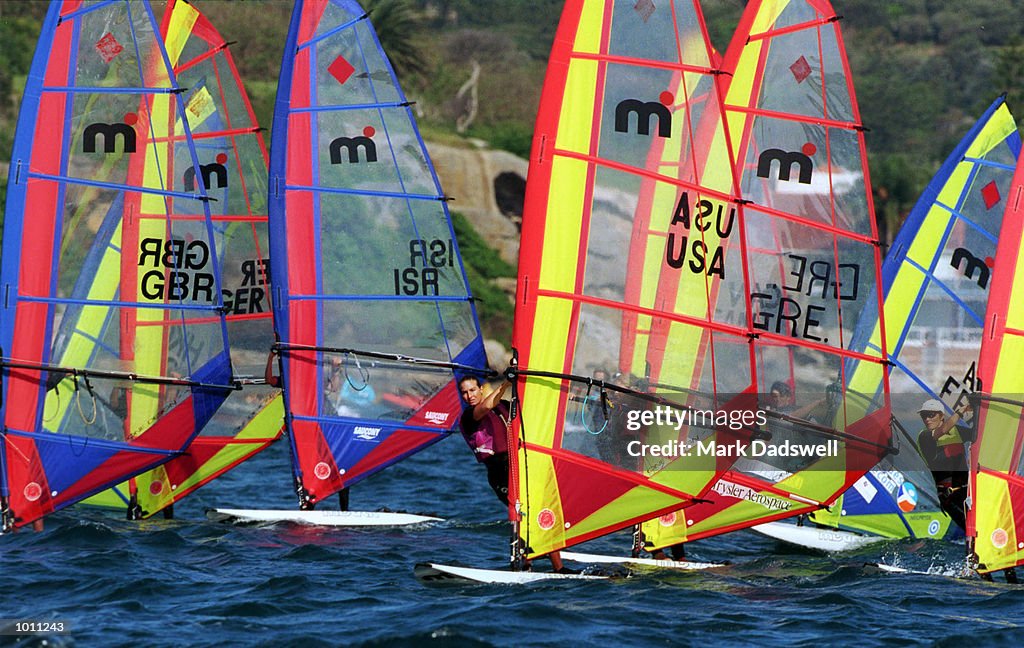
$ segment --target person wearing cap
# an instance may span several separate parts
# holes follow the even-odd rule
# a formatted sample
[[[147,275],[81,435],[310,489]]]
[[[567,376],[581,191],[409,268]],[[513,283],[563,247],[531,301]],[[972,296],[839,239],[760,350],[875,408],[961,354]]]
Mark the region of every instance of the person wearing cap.
[[[965,513],[964,506],[967,494],[968,466],[964,443],[974,441],[974,431],[970,427],[957,425],[963,414],[964,407],[958,407],[949,417],[945,413],[947,407],[938,399],[929,399],[923,403],[918,412],[925,426],[918,435],[918,447],[932,473],[936,485],[941,507],[959,527],[965,528]]]

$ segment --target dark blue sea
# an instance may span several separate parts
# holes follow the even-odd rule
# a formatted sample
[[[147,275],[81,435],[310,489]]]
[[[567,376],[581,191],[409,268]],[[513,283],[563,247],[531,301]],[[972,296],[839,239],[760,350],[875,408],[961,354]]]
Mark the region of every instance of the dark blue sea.
[[[0,617],[8,620],[65,622],[68,634],[0,637],[0,645],[47,646],[341,646],[720,645],[814,646],[823,645],[1016,646],[1024,637],[1024,586],[924,575],[881,574],[864,567],[865,561],[881,561],[921,570],[957,571],[963,564],[964,545],[905,541],[850,554],[831,556],[788,549],[748,530],[689,545],[690,559],[732,562],[728,567],[704,572],[635,571],[631,577],[605,581],[564,581],[515,586],[426,584],[413,577],[414,563],[429,561],[498,568],[504,564],[509,529],[479,467],[459,438],[451,438],[355,487],[352,494],[352,509],[389,509],[439,515],[448,521],[431,527],[382,530],[325,529],[294,526],[233,526],[206,520],[206,507],[293,508],[287,448],[284,441],[177,505],[176,519],[133,523],[94,509],[72,508],[49,518],[42,534],[25,530],[2,537]],[[588,552],[625,554],[631,539],[624,532],[583,545]]]

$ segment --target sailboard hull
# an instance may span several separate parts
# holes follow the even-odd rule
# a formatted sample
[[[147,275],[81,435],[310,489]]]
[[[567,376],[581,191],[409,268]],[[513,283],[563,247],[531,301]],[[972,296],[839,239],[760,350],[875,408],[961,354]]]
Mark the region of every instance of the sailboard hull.
[[[751,527],[753,531],[785,543],[805,548],[828,552],[840,552],[854,550],[886,539],[879,536],[868,536],[830,528],[799,526],[785,522],[771,522]]]
[[[439,522],[444,521],[440,518],[412,514],[389,512],[352,511],[303,511],[247,509],[211,509],[206,512],[209,519],[220,522],[239,523],[278,523],[283,522],[318,526],[341,527],[386,526],[401,526]]]
[[[918,570],[890,565],[883,563],[869,562],[865,564],[865,568],[888,574],[919,575],[930,576],[940,576],[949,578],[964,579],[970,579],[974,580],[974,572],[969,571],[962,566],[952,566],[948,567],[934,566],[926,570]]]
[[[472,568],[432,563],[418,563],[414,569],[414,575],[423,582],[432,582],[453,581],[492,584],[526,584],[549,580],[608,580],[608,576],[573,574],[562,574],[550,572],[529,572]]]
[[[660,568],[683,570],[702,570],[726,566],[725,563],[665,560],[659,560],[647,558],[636,558],[562,551],[560,556],[564,559],[579,562],[605,564],[620,564],[628,566],[636,565]]]

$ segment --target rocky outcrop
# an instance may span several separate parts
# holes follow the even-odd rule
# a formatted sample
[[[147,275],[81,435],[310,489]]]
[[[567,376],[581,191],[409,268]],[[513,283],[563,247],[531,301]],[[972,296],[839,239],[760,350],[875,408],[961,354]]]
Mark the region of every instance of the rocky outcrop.
[[[458,147],[428,142],[428,147],[445,194],[453,198],[449,208],[464,214],[480,235],[497,250],[503,259],[515,266],[518,258],[519,234],[528,162],[508,152],[477,147]]]

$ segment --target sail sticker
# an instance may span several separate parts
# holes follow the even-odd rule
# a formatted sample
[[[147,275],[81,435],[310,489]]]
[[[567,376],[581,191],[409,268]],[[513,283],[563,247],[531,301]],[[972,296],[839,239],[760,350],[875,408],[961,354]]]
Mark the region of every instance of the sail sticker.
[[[329,477],[331,473],[331,469],[329,465],[325,462],[320,462],[315,465],[314,470],[314,475],[317,479],[321,480],[325,480]]]
[[[344,85],[356,70],[351,63],[342,56],[338,56],[328,67],[327,70],[340,84]]]
[[[907,481],[902,484],[899,489],[897,495],[897,504],[902,512],[911,512],[916,508],[918,501],[918,491],[912,482]]]
[[[364,441],[377,441],[382,429],[378,427],[356,426],[353,431],[354,438]]]
[[[634,6],[634,10],[639,14],[645,24],[656,11],[656,6],[653,0],[638,0]]]
[[[455,262],[454,247],[451,240],[436,239],[428,241],[421,239],[413,239],[408,242],[409,264],[403,268],[393,268],[394,295],[417,296],[439,296],[441,275],[439,269],[453,267]]]
[[[719,277],[723,281],[726,277],[724,249],[728,246],[736,218],[736,205],[728,205],[723,201],[705,198],[691,199],[688,191],[682,191],[670,224],[665,263],[673,269],[687,268],[692,273]],[[707,241],[717,241],[717,243],[710,249]],[[712,227],[714,236],[704,236]]]
[[[125,114],[121,123],[94,122],[87,125],[84,130],[82,137],[83,153],[96,153],[99,140],[102,139],[102,150],[103,154],[128,153],[135,153],[137,146],[137,134],[134,127],[138,120],[138,115],[132,111]],[[122,148],[118,150],[117,145],[120,141]]]
[[[669,527],[674,525],[677,520],[677,512],[670,512],[659,517],[658,519],[660,524],[665,527]]]
[[[548,508],[544,508],[537,514],[537,524],[541,529],[546,531],[552,529],[556,523],[556,517],[553,511]]]
[[[938,520],[932,519],[928,526],[928,532],[929,536],[936,536],[939,532],[941,528],[941,524]]]
[[[155,496],[161,494],[164,490],[164,482],[161,480],[153,480],[149,486],[149,490],[150,494]]]
[[[858,492],[865,502],[870,504],[874,499],[878,492],[878,490],[872,483],[868,477],[864,476],[854,483],[853,488]]]
[[[24,488],[23,492],[26,500],[33,502],[37,501],[42,496],[42,487],[36,482],[29,482]]]
[[[424,415],[425,419],[429,422],[436,425],[445,425],[450,417],[450,413],[446,412],[430,411],[426,411]]]
[[[331,141],[329,145],[329,157],[332,165],[340,165],[346,162],[352,164],[359,164],[364,162],[361,153],[365,155],[365,163],[371,163],[378,162],[377,146],[372,137],[376,134],[376,130],[370,125],[363,128],[362,135],[353,137],[341,136]],[[346,156],[341,155],[344,149]]]
[[[215,161],[208,164],[200,164],[199,172],[204,188],[208,190],[219,189],[227,189],[229,174],[226,165],[228,158],[227,154],[221,153],[216,156]],[[196,168],[191,166],[184,171],[182,178],[183,184],[186,191],[196,191]]]
[[[109,32],[96,42],[95,47],[99,53],[104,62],[108,64],[122,52],[124,48],[111,33]]]
[[[981,192],[987,209],[991,210],[995,206],[1001,201],[1001,195],[997,183],[993,180],[984,186]]]
[[[1008,534],[1004,528],[997,528],[992,531],[990,538],[991,544],[998,549],[1004,548],[1008,543],[1009,539]]]
[[[194,131],[207,119],[216,112],[217,108],[215,100],[209,90],[204,86],[193,93],[186,106],[189,127]],[[180,134],[181,129],[176,127],[176,134]]]
[[[790,69],[794,76],[798,84],[801,83],[809,77],[812,72],[812,69],[807,60],[802,54],[790,67]]]

